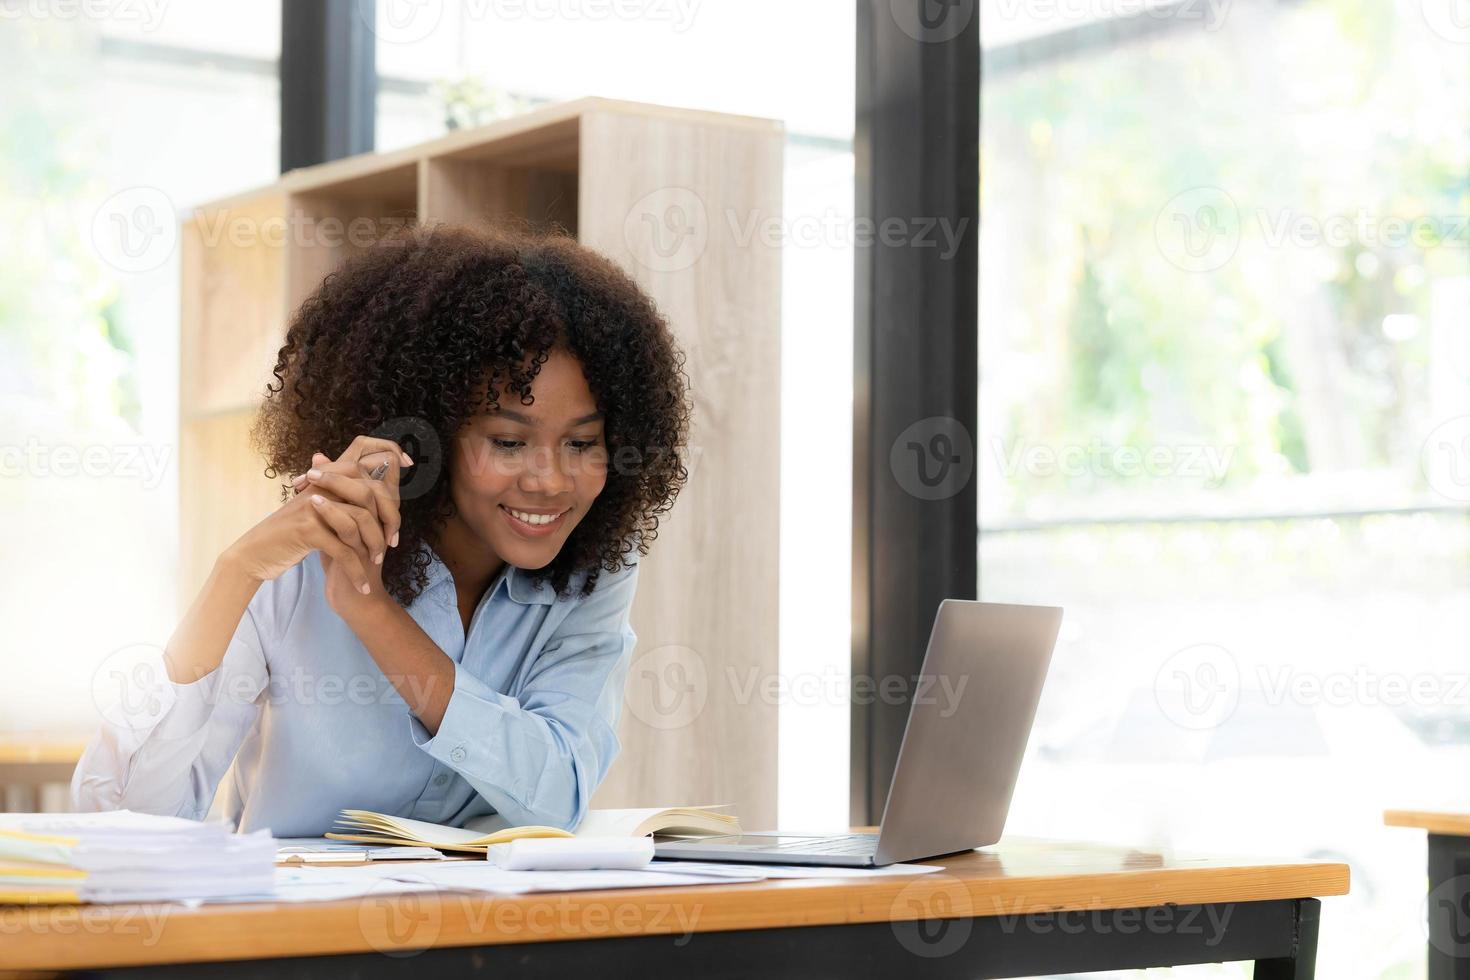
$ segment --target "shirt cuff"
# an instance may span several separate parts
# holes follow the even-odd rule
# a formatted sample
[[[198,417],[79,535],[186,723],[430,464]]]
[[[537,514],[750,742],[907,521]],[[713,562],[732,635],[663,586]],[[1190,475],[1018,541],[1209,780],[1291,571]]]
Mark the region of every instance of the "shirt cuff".
[[[437,733],[431,736],[417,716],[409,715],[411,737],[418,747],[471,782],[499,810],[534,811],[537,791],[552,748],[539,729],[540,720],[529,716],[515,698],[499,693],[456,663],[454,689]]]
[[[129,669],[113,673],[117,685],[111,701],[104,710],[104,718],[113,728],[131,733],[135,739],[156,740],[174,740],[190,738],[203,730],[212,715],[223,669],[219,668],[193,682],[179,683],[169,679],[161,651],[152,658],[135,664]]]

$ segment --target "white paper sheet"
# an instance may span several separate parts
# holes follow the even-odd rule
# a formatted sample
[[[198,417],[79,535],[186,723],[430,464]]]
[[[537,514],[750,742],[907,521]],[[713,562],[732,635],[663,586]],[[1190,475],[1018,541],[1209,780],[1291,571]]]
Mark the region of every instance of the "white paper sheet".
[[[242,892],[210,899],[207,904],[268,902],[279,903],[300,903],[361,898],[373,895],[390,895],[414,893],[435,893],[443,890],[430,883],[401,882],[382,876],[350,874],[355,871],[371,869],[348,868],[340,869],[304,867],[278,867],[275,871],[274,891]]]
[[[760,880],[762,874],[754,873],[741,877],[645,870],[511,871],[495,867],[487,861],[424,866],[382,866],[387,876],[400,881],[427,881],[447,889],[504,894],[622,888],[698,885]],[[342,870],[349,870],[380,870],[375,868]]]
[[[667,872],[695,873],[704,875],[741,877],[751,874],[772,878],[854,878],[925,874],[944,870],[941,866],[910,864],[896,864],[872,868],[860,868],[825,866],[759,864],[745,864],[725,862],[706,862],[658,859],[650,862],[649,869]]]
[[[620,888],[681,886],[746,882],[769,878],[849,878],[932,873],[943,869],[937,866],[902,864],[869,869],[654,860],[643,870],[515,871],[498,868],[487,861],[431,862],[408,864],[376,864],[357,867],[277,867],[274,892],[246,892],[209,899],[210,904],[264,902],[297,903],[361,898],[373,895],[464,892],[508,895]]]

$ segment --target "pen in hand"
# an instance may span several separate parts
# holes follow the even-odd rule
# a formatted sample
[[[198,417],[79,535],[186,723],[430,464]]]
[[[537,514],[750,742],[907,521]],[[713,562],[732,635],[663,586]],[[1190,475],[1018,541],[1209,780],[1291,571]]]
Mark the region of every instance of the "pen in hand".
[[[368,478],[375,481],[381,481],[388,471],[390,464],[385,461],[372,470],[368,475]],[[292,478],[292,486],[295,491],[299,493],[304,489],[308,481],[306,474],[301,474]]]

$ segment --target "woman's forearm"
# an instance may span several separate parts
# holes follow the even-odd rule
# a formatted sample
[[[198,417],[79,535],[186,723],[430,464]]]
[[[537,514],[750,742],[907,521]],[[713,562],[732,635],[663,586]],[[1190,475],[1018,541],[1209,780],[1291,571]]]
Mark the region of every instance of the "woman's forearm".
[[[206,581],[168,642],[164,658],[169,678],[176,683],[188,684],[207,676],[220,666],[229,644],[251,600],[262,583],[246,571],[228,550],[216,560]]]
[[[431,736],[437,734],[455,687],[455,665],[451,659],[396,601],[384,596],[375,602],[365,602],[346,621],[413,713]]]

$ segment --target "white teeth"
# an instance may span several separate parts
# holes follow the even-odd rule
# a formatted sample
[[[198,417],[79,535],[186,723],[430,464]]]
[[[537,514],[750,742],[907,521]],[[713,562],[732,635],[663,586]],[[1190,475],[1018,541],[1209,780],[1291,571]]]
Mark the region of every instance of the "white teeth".
[[[532,514],[507,508],[512,515],[525,523],[535,525],[548,524],[553,522],[561,516],[560,514],[550,515],[546,515]]]

